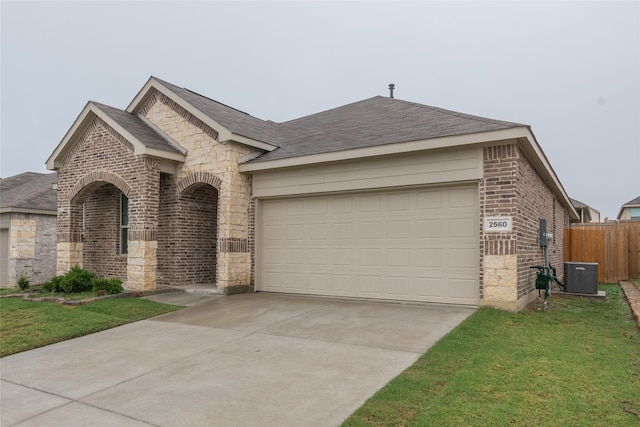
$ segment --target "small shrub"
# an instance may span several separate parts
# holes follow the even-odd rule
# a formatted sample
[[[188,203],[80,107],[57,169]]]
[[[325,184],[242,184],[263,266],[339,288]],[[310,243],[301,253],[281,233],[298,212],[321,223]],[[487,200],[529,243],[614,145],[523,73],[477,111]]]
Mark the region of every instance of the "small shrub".
[[[61,282],[63,275],[59,276],[55,276],[49,281],[42,284],[42,288],[47,291],[50,292],[62,292]]]
[[[30,282],[28,278],[28,275],[24,273],[23,272],[17,282],[19,289],[23,291],[29,288],[30,284]]]
[[[99,296],[121,293],[124,289],[122,285],[122,280],[115,278],[110,279],[97,277],[92,280],[92,289],[95,294]]]
[[[60,286],[65,293],[78,293],[92,290],[92,281],[96,276],[93,272],[83,269],[76,265],[68,272],[64,274],[60,282]]]

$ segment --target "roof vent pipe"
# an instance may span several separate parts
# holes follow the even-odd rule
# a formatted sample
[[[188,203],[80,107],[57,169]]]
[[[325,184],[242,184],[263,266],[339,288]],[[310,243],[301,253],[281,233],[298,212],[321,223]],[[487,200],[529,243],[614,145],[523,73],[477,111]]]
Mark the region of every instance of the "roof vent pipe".
[[[395,87],[395,84],[391,83],[393,84],[389,84],[390,96],[390,98],[394,98],[393,92]]]

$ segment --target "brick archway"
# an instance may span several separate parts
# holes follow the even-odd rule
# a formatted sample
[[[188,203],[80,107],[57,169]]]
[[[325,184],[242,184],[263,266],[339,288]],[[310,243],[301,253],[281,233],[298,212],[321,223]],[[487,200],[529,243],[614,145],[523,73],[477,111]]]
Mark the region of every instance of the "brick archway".
[[[183,193],[188,192],[195,186],[199,184],[206,184],[210,185],[219,191],[222,183],[222,180],[214,174],[206,172],[195,172],[183,178],[178,181],[176,186],[179,194]]]

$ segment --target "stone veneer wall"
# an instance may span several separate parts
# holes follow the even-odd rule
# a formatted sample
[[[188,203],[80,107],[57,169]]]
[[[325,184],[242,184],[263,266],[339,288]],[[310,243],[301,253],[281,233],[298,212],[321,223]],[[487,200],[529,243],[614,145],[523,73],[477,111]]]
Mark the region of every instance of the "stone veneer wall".
[[[484,148],[484,177],[480,184],[481,224],[480,250],[482,271],[480,273],[481,303],[519,311],[535,294],[535,271],[529,266],[544,264],[543,250],[539,245],[539,218],[547,218],[547,232],[553,232],[554,238],[549,247],[551,265],[558,267],[558,273],[562,273],[563,241],[563,227],[568,224],[568,212],[559,202],[528,160],[515,144],[509,144]],[[490,216],[511,216],[513,220],[513,231],[504,233],[485,233],[483,229],[484,218]]]
[[[249,147],[233,143],[219,144],[217,132],[209,127],[180,106],[162,94],[156,93],[150,97],[139,113],[187,150],[185,162],[179,165],[175,177],[178,186],[187,179],[190,185],[199,182],[208,183],[218,190],[216,275],[218,286],[228,293],[246,289],[251,283],[251,255],[249,249],[250,176],[239,173],[237,159],[251,152]],[[181,188],[176,189],[181,192]]]
[[[23,273],[27,275],[31,285],[36,285],[47,281],[56,275],[56,217],[51,215],[12,213],[10,218],[9,233],[9,244],[7,274],[7,287],[17,287],[17,281]]]

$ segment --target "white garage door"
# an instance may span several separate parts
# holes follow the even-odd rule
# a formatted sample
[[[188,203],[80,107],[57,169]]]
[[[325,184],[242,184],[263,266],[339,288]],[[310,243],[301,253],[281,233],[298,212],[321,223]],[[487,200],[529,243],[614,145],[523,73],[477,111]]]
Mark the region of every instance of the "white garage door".
[[[430,188],[309,197],[263,200],[260,205],[260,216],[258,227],[257,289],[263,291],[474,305],[479,303],[478,233],[479,223],[477,185],[464,187]]]

